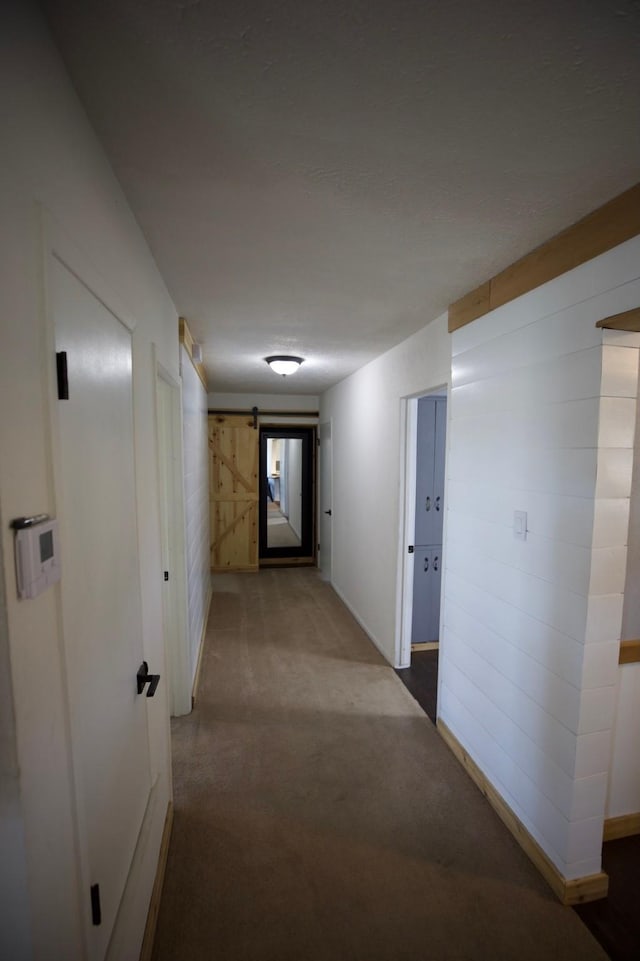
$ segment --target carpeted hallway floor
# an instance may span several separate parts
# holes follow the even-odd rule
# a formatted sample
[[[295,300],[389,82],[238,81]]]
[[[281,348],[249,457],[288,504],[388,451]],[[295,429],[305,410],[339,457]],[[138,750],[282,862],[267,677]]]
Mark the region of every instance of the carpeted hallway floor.
[[[253,574],[216,577],[197,705],[191,716],[173,721],[175,819],[153,957],[157,961],[465,961],[600,961],[607,957],[571,909],[561,906],[442,742],[435,728],[332,591],[313,569],[272,569]]]

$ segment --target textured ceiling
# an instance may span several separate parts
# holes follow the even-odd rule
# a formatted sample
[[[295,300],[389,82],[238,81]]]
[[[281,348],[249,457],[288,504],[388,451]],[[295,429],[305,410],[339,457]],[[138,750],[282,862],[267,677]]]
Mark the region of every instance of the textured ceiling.
[[[212,390],[318,393],[436,317],[455,299],[544,240],[640,179],[640,5],[630,0],[382,0],[279,0],[43,0],[42,4],[77,89],[154,254],[176,306],[203,345]],[[276,378],[261,358],[284,351],[308,358],[293,379]]]

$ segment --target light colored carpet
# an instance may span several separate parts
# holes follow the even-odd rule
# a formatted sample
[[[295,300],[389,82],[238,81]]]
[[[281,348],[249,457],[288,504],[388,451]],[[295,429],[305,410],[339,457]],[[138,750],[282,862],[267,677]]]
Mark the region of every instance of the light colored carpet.
[[[267,546],[270,548],[293,547],[300,547],[300,539],[295,533],[285,516],[277,509],[268,511],[267,518]]]
[[[575,913],[558,902],[443,743],[432,724],[315,569],[274,569],[232,577],[226,591],[223,577],[216,580],[197,705],[191,716],[173,722],[175,818],[153,958],[157,961],[466,961],[599,961],[607,958]]]

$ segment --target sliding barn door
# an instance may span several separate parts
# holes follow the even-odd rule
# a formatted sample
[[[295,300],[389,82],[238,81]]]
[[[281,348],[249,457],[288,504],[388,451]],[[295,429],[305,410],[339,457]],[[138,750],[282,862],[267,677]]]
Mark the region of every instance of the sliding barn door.
[[[254,570],[258,568],[259,485],[258,480],[259,448],[259,432],[254,427],[252,417],[236,415],[209,415],[210,504],[211,546],[211,569],[218,572],[225,571]]]

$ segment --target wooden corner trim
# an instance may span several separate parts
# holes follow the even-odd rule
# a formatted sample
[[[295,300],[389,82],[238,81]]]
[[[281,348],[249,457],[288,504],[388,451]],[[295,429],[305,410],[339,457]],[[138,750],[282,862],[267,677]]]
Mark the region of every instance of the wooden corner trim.
[[[606,897],[608,890],[608,875],[603,872],[574,879],[566,879],[560,872],[497,790],[491,783],[445,723],[438,717],[437,727],[440,734],[454,755],[491,805],[512,835],[554,892],[563,905],[572,905],[596,900]]]
[[[184,317],[179,317],[179,343],[184,346],[190,359],[192,364],[206,391],[208,390],[205,368],[203,363],[194,361],[193,356],[193,349],[195,341],[191,333],[186,320]]]
[[[632,238],[640,233],[640,184],[636,184],[549,240],[449,306],[448,327],[450,333],[495,309]]]
[[[640,332],[640,307],[601,319],[595,324],[596,328],[602,328],[618,330],[629,332]]]
[[[606,819],[604,823],[604,828],[603,841],[609,841],[640,834],[640,812]]]
[[[173,801],[168,802],[155,877],[140,954],[140,961],[151,961],[162,892],[164,881],[173,822]]]
[[[633,640],[624,640],[620,642],[619,664],[637,663],[640,662],[640,639],[635,639]]]

